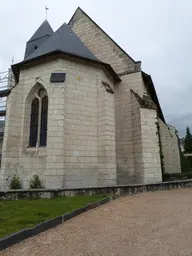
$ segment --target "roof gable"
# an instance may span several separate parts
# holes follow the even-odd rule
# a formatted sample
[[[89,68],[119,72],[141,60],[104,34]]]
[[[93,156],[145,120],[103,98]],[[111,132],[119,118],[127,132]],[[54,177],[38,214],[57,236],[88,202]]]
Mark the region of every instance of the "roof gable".
[[[79,37],[92,52],[102,61],[111,64],[115,70],[119,73],[129,70],[130,72],[139,71],[141,63],[140,61],[136,61],[121,48],[102,28],[88,15],[87,15],[79,6],[70,20],[68,24]],[[90,31],[88,37],[86,30]],[[110,54],[112,58],[110,60]],[[90,33],[93,32],[93,35]]]

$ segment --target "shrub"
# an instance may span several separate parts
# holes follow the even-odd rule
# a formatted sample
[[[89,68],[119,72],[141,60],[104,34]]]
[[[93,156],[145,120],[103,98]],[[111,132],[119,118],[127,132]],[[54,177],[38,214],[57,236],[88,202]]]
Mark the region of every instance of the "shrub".
[[[172,181],[181,180],[192,179],[192,172],[188,172],[184,173],[164,173],[163,176],[163,181]]]
[[[15,174],[14,175],[11,181],[10,185],[10,189],[21,189],[22,187],[20,180],[19,175]]]
[[[182,173],[191,172],[192,172],[192,164],[190,163],[192,163],[191,159],[192,160],[191,156],[184,156],[184,155],[181,151],[180,153],[180,157],[181,169]]]
[[[188,163],[191,170],[192,172],[192,156],[190,155],[186,156],[185,157],[185,158]]]
[[[43,187],[40,180],[38,175],[34,175],[30,178],[29,185],[29,189],[36,189],[43,188]]]

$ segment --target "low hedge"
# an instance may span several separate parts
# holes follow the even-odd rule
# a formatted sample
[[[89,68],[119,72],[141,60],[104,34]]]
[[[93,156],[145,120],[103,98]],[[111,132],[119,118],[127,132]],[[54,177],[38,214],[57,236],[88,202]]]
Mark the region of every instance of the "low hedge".
[[[188,172],[184,173],[164,173],[163,176],[163,181],[172,181],[181,180],[192,179],[192,172]]]

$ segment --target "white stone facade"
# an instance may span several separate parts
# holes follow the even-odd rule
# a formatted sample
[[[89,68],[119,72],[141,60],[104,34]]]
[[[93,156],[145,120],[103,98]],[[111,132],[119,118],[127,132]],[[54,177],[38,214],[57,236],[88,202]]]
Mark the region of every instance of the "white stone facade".
[[[3,157],[0,175],[0,188],[7,188],[14,173],[18,172],[24,188],[28,187],[29,178],[34,174],[38,174],[46,188],[59,188],[63,187],[70,188],[94,186],[107,186],[119,184],[138,183],[150,183],[162,181],[162,176],[159,141],[157,122],[159,122],[162,143],[165,157],[164,164],[166,173],[176,168],[175,172],[180,171],[180,163],[178,149],[173,131],[166,134],[167,125],[159,119],[156,109],[142,107],[131,90],[132,90],[142,99],[148,92],[142,77],[142,72],[140,68],[140,62],[136,62],[131,58],[120,48],[91,20],[79,9],[78,9],[69,24],[72,29],[81,40],[97,58],[104,62],[109,63],[122,79],[120,83],[114,84],[113,79],[100,68],[85,62],[61,58],[36,64],[21,70],[19,83],[14,88],[8,98],[7,105],[7,112],[3,148]],[[42,87],[48,92],[48,115],[47,146],[43,148],[29,148],[29,130],[31,101],[36,90]],[[66,72],[66,79],[64,83],[50,83],[50,76],[52,72]],[[171,143],[175,145],[174,155],[172,149],[167,150],[164,141],[173,134]],[[110,93],[105,89],[103,82],[109,84],[115,94]]]
[[[136,62],[128,55],[103,31],[80,9],[78,9],[69,24],[73,30],[90,50],[101,60],[110,64],[121,77],[121,83],[115,87],[115,97],[116,129],[116,149],[117,171],[117,183],[122,184],[130,182],[135,182],[139,181],[144,182],[145,178],[139,178],[136,173],[138,168],[138,163],[135,159],[136,157],[134,140],[135,132],[134,126],[135,122],[133,118],[132,109],[134,108],[134,104],[131,99],[130,89],[134,90],[139,96],[143,97],[144,94],[148,94],[148,92],[141,75],[140,62]],[[154,166],[150,160],[149,164],[151,169],[155,169],[153,174],[151,170],[151,180],[149,177],[148,182],[162,181],[162,175],[160,175],[161,164],[157,155],[159,151],[159,144],[157,149],[157,135],[152,140],[149,135],[146,140],[151,141],[155,149],[145,154],[150,153],[152,158],[155,159]],[[174,156],[172,160],[172,168],[177,172],[181,171],[180,163],[179,148],[176,143],[177,139],[174,132],[172,132],[172,136],[169,132],[169,141],[174,139],[174,151],[170,149],[168,158]],[[152,130],[157,134],[157,114],[152,110],[146,110],[142,109],[143,113],[145,110],[149,115],[149,119],[153,114],[153,121],[149,121]],[[139,152],[144,147],[140,143],[139,148]],[[165,129],[168,130],[168,126],[164,123]],[[141,134],[141,124],[138,124],[139,128]],[[161,135],[161,139],[164,140],[165,135]],[[138,107],[137,115],[141,114]],[[141,156],[138,158],[142,159],[145,156]],[[154,172],[157,168],[158,172]],[[148,161],[146,157],[145,162]],[[147,130],[145,136],[147,136]],[[145,149],[148,151],[151,149]],[[165,170],[167,172],[166,167]]]
[[[102,82],[106,82],[114,88],[113,84],[103,71],[97,68],[67,60],[61,59],[35,66],[21,71],[19,84],[14,88],[8,98],[7,111],[3,149],[3,158],[1,172],[1,177],[2,185],[6,188],[15,171],[19,174],[25,189],[28,185],[29,178],[37,172],[45,187],[76,187],[106,185],[116,185],[115,132],[115,115],[114,94],[106,92]],[[49,101],[48,116],[48,123],[47,146],[44,148],[28,148],[29,140],[29,131],[30,103],[36,90],[43,85],[47,92]],[[50,83],[50,74],[56,71],[62,71],[66,72],[66,79],[65,83]]]
[[[180,173],[181,171],[180,161],[179,142],[178,137],[176,133],[176,129],[172,126],[168,126],[163,122],[159,119],[160,134],[162,145],[163,160],[164,168],[164,172],[169,173]]]

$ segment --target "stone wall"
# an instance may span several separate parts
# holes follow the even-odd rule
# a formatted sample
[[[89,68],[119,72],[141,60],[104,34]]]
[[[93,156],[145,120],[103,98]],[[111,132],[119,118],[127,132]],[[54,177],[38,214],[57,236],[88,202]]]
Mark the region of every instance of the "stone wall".
[[[131,96],[132,102],[131,101],[132,115],[132,124],[133,130],[132,128],[133,150],[133,154],[134,166],[135,172],[133,173],[134,177],[134,181],[140,183],[138,182],[142,182],[143,178],[143,154],[141,144],[142,146],[142,140],[141,125],[140,106],[132,92]]]
[[[157,111],[153,109],[151,109],[141,108],[141,114],[140,112],[141,118],[141,132],[142,140],[143,162],[143,183],[156,182],[161,182],[162,180],[162,174],[160,158],[160,153],[159,142],[157,126]]]
[[[146,92],[146,89],[141,76],[141,72],[134,73],[132,72],[141,71],[139,65],[128,55],[99,27],[80,9],[78,9],[69,24],[73,30],[93,53],[101,60],[108,63],[113,67],[115,71],[121,75],[122,82],[115,87],[115,99],[116,133],[116,148],[117,170],[117,180],[118,184],[133,182],[135,178],[136,164],[133,150],[134,146],[133,142],[132,133],[134,133],[131,112],[131,100],[130,89],[132,89],[142,97]],[[170,131],[171,135],[170,141],[169,152],[166,156],[165,163],[166,171],[170,172],[171,170],[176,169],[180,171],[180,161],[177,143],[177,139],[174,131]],[[152,168],[152,161],[147,156],[145,161],[149,160],[149,163],[145,165],[148,178],[151,174],[151,181],[156,180],[161,180],[161,176],[159,170],[159,157],[156,155],[159,154],[158,144],[154,152],[155,156],[154,161],[157,162],[153,173]],[[166,127],[162,133],[162,138],[164,145],[167,143],[166,140],[168,131]],[[157,136],[154,134],[154,138],[146,138],[146,142],[149,139],[148,143],[157,143]],[[144,125],[143,127],[145,135],[147,132]],[[156,133],[155,125],[152,130]],[[154,111],[151,111],[152,115],[156,115]],[[146,152],[146,155],[149,156],[150,152]],[[143,139],[141,143],[146,143]],[[150,125],[147,125],[150,131]],[[156,175],[156,179],[152,177]],[[147,122],[147,117],[144,121]],[[147,171],[147,166],[150,168]],[[166,152],[166,145],[164,149]],[[151,118],[149,117],[149,123]]]
[[[3,142],[2,153],[2,162],[0,174],[0,187],[3,188],[7,188],[10,181],[9,182],[9,177],[11,177],[14,172],[17,172],[18,164],[18,160],[20,147],[19,147],[21,139],[20,137],[21,135],[21,120],[22,98],[22,94],[23,86],[21,82],[21,85],[16,88],[16,87],[12,90],[11,94],[7,97],[7,101],[6,114],[5,125]]]
[[[3,138],[4,137],[0,137],[0,168],[1,168],[2,154]]]
[[[121,76],[122,82],[115,86],[115,116],[116,121],[115,125],[116,135],[116,149],[117,171],[117,184],[126,184],[134,181],[135,177],[134,173],[135,169],[134,164],[133,141],[132,136],[132,129],[131,96],[130,89],[134,89],[142,96],[146,90],[142,79],[141,72],[138,72],[130,74],[126,74],[127,73],[134,72],[138,69],[138,64],[131,58],[121,49],[84,13],[79,9],[78,9],[74,16],[69,24],[73,30],[80,38],[90,50],[94,53],[96,57],[103,61],[108,63],[119,73],[124,73],[124,75]]]
[[[106,91],[101,81],[108,83],[114,89],[112,82],[103,74],[103,72],[90,67],[89,68],[79,65],[78,66],[78,70],[72,70],[68,74],[66,88],[66,98],[65,113],[66,117],[65,122],[65,145],[64,149],[65,153],[65,175],[63,178],[64,183],[63,184],[64,187],[75,187],[88,185],[93,186],[107,184],[116,184],[116,170],[115,147],[115,132],[114,95]]]
[[[0,175],[2,188],[7,188],[14,173],[17,172],[20,176],[24,188],[27,188],[29,179],[32,175],[37,173],[46,188],[54,188],[83,186],[112,185],[116,184],[115,134],[115,121],[114,95],[106,91],[103,86],[102,81],[106,82],[113,88],[113,84],[103,71],[90,65],[82,64],[67,60],[60,59],[53,61],[37,65],[33,67],[21,70],[19,83],[12,91],[8,98],[7,115],[3,147],[3,156],[2,167]],[[28,148],[30,115],[30,105],[34,92],[42,86],[45,88],[48,94],[49,100],[47,146],[44,148]],[[66,72],[66,79],[65,83],[50,83],[50,76],[52,72],[57,72],[59,71]]]
[[[53,198],[58,196],[62,196],[95,195],[113,195],[118,196],[133,195],[138,193],[155,191],[162,190],[181,188],[185,188],[192,187],[192,180],[191,179],[187,180],[173,181],[148,184],[140,184],[124,185],[100,187],[88,187],[72,189],[46,189],[24,190],[14,190],[0,191],[0,200],[13,200],[30,199],[49,198]]]
[[[136,168],[134,165],[134,157],[133,146],[134,148],[133,134],[132,111],[132,101],[130,89],[134,89],[141,97],[146,91],[142,78],[141,73],[137,72],[138,73],[134,73],[127,75],[121,76],[122,82],[115,87],[115,94],[116,128],[116,144],[117,166],[117,171],[119,179],[118,180],[118,184],[126,184],[134,181],[135,177],[134,173]]]
[[[159,123],[160,130],[160,134],[162,146],[163,155],[164,171],[166,173],[179,173],[181,172],[180,159],[179,146],[178,141],[178,137],[177,137],[175,128],[173,126],[169,126],[165,124],[162,120],[158,119]]]
[[[156,126],[157,118],[157,114],[156,109],[151,109],[140,107],[140,106],[133,92],[132,94],[132,114],[133,136],[133,149],[134,155],[135,177],[135,181],[138,183],[143,183],[158,182],[162,181],[161,165],[160,160],[159,147],[157,129],[157,124]]]
[[[98,185],[111,184],[116,184],[116,154],[115,131],[115,105],[114,94],[107,92],[103,85],[99,85],[98,92],[98,114],[97,119],[98,131],[97,129],[98,137],[98,142],[97,147],[99,159],[99,174]],[[114,86],[110,83],[112,89],[114,92]],[[109,85],[109,80],[108,83]]]

